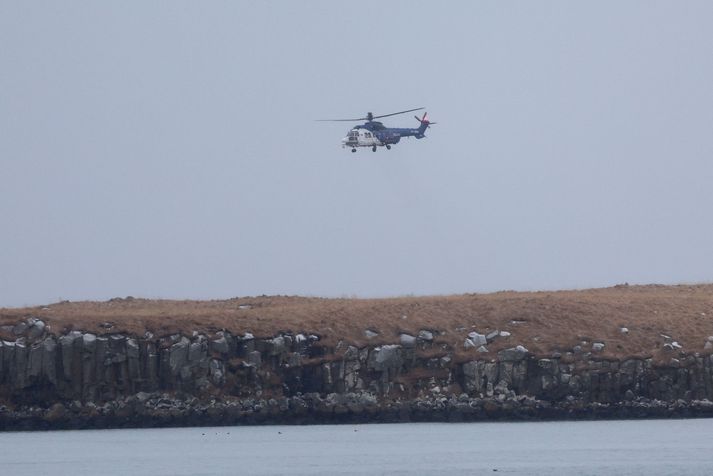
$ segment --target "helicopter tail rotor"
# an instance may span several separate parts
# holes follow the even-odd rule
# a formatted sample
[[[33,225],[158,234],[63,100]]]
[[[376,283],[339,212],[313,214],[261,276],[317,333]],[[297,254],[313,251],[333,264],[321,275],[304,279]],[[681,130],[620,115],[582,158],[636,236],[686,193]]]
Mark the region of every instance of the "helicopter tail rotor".
[[[420,126],[418,127],[417,132],[414,136],[418,139],[424,138],[426,129],[431,125],[435,123],[429,121],[427,116],[427,112],[424,112],[423,116],[419,118],[418,116],[414,116],[416,120],[420,122]]]
[[[427,116],[427,112],[424,112],[423,116],[420,119],[419,117],[415,115],[414,118],[421,123],[422,126],[426,125],[426,128],[437,123],[429,121]]]

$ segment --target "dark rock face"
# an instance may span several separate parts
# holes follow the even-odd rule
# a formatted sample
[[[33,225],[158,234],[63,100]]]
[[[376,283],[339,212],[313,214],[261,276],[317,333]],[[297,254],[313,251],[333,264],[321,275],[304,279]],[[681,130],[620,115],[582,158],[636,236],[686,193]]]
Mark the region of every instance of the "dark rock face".
[[[264,339],[229,334],[156,337],[113,334],[100,336],[75,331],[56,337],[37,319],[14,326],[15,341],[0,341],[0,429],[62,428],[283,422],[288,423],[358,421],[462,421],[505,418],[514,419],[620,417],[713,416],[713,355],[683,355],[662,366],[649,359],[601,360],[583,353],[539,359],[521,346],[503,350],[495,358],[456,362],[452,351],[435,346],[431,332],[398,338],[401,344],[358,347],[340,344],[336,350],[322,347],[317,336],[283,334]]]

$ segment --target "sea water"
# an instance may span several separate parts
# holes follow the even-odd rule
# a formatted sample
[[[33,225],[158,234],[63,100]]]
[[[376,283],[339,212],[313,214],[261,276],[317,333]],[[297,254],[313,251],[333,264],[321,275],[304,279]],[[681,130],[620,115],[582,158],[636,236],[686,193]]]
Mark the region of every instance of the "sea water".
[[[115,475],[364,475],[387,474],[452,475],[463,474],[555,475],[713,475],[713,419],[507,423],[423,423],[348,425],[211,427],[195,428],[100,430],[0,433],[0,475],[69,475],[92,474]]]

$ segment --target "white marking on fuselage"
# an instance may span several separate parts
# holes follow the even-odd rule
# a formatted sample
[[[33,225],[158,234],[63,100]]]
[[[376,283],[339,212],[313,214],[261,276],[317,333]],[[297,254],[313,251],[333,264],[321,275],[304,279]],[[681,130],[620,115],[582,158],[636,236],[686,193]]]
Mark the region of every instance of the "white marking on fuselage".
[[[375,133],[363,128],[355,128],[350,130],[347,136],[342,141],[342,146],[351,148],[358,147],[364,147],[385,146],[377,137]]]

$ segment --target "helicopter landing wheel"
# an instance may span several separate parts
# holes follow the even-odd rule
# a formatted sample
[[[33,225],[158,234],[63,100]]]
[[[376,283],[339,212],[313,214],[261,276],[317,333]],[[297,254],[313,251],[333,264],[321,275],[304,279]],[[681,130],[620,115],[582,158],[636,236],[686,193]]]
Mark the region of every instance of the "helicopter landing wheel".
[[[376,146],[373,146],[372,149],[373,152],[376,152],[377,148]]]
[[[391,145],[388,145],[387,143],[386,148],[388,150],[392,149],[391,148]]]
[[[356,148],[352,148],[351,151],[353,153],[357,152],[356,151]]]

